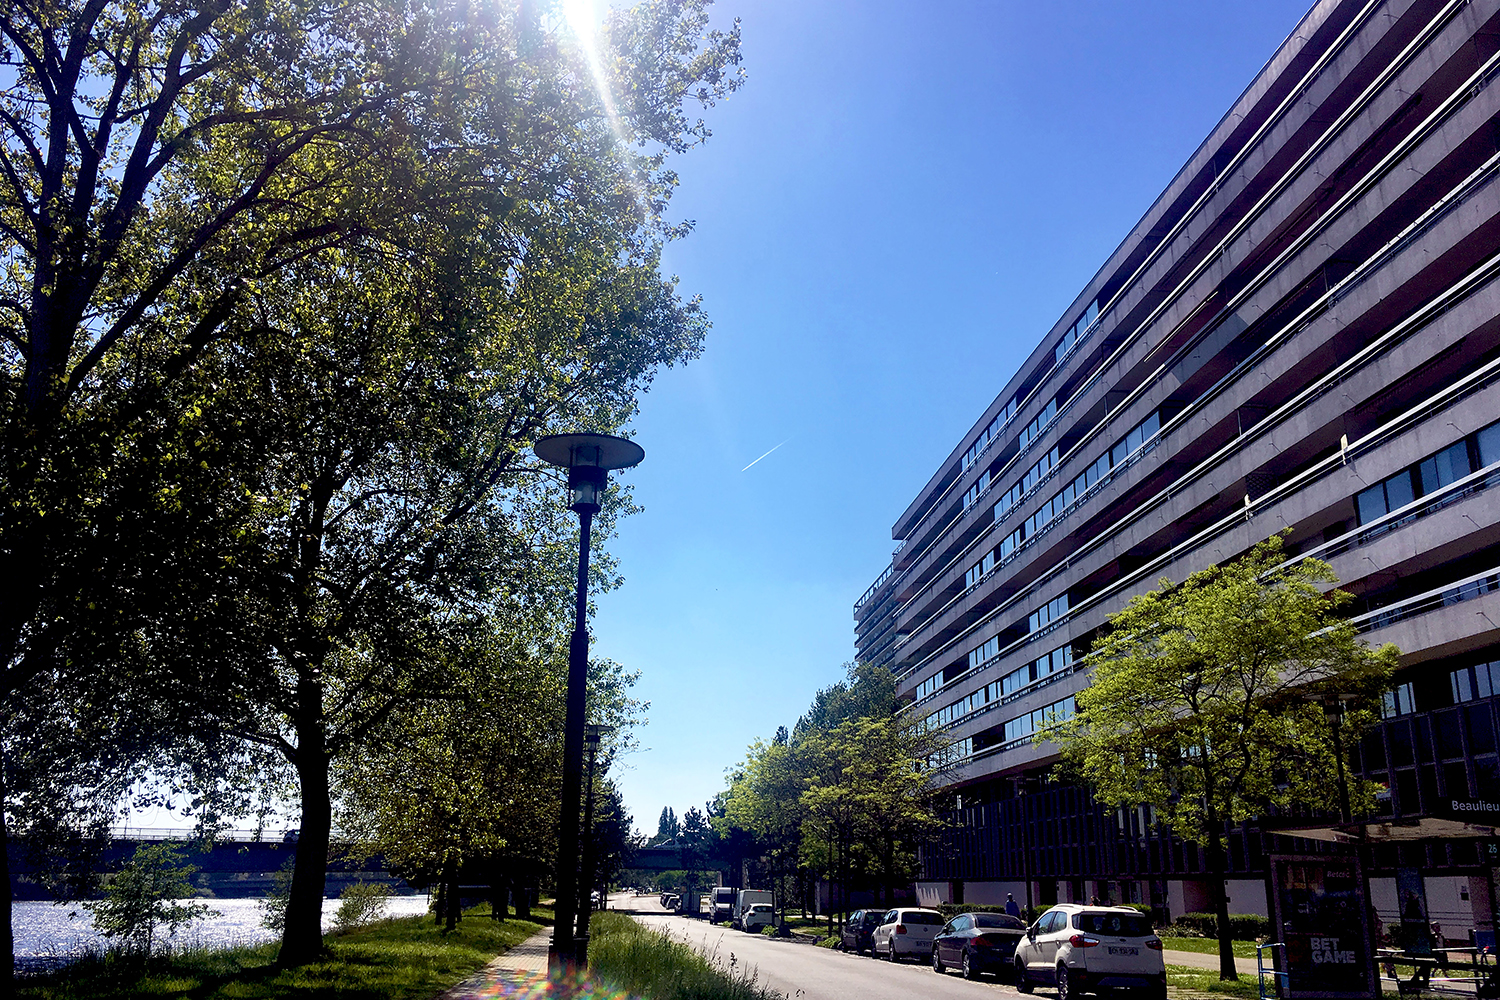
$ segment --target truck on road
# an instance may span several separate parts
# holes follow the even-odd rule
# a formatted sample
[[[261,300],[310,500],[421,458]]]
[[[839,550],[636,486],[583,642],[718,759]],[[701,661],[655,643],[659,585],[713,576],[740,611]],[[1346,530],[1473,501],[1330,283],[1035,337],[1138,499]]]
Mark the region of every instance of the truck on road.
[[[772,891],[763,890],[743,889],[737,893],[731,917],[732,926],[738,929],[745,929],[744,918],[752,906],[758,904],[775,904]]]
[[[737,890],[732,887],[714,887],[710,892],[708,915],[712,924],[716,925],[722,921],[731,921],[733,917]]]

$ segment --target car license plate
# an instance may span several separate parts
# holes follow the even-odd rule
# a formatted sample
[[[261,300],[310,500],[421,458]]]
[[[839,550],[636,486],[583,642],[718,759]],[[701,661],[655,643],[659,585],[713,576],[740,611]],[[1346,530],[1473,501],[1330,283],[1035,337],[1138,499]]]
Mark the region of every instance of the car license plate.
[[[1110,955],[1139,956],[1139,947],[1108,946],[1108,952]]]

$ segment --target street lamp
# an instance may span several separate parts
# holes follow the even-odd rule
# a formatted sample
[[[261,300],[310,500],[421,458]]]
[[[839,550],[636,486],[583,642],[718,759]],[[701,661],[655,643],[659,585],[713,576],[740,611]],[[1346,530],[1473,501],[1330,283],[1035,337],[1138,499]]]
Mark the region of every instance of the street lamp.
[[[583,969],[587,961],[587,938],[573,936],[576,916],[579,838],[579,800],[582,781],[589,635],[586,630],[587,586],[592,519],[600,509],[599,499],[606,485],[608,472],[637,465],[644,457],[643,448],[629,440],[607,435],[575,433],[546,436],[535,443],[533,450],[540,460],[568,470],[568,484],[572,497],[570,508],[579,515],[580,539],[574,626],[570,642],[563,775],[559,812],[555,923],[549,955],[549,974],[558,978],[572,968]]]
[[[586,726],[585,739],[587,746],[587,767],[583,830],[582,872],[577,937],[585,949],[589,936],[589,925],[592,907],[592,894],[597,881],[597,850],[594,834],[595,762],[598,749],[604,734],[613,731],[613,726],[591,723]]]

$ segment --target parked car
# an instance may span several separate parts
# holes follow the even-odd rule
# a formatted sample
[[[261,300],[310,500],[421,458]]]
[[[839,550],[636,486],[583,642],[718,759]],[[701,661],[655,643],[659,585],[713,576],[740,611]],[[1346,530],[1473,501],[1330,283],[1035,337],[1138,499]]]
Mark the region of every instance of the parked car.
[[[934,971],[944,973],[948,967],[958,967],[965,979],[975,979],[982,973],[1008,973],[1012,970],[1017,946],[1026,935],[1026,924],[1020,918],[1006,914],[982,912],[961,914],[954,917],[933,940],[932,959]]]
[[[742,914],[740,922],[742,929],[749,933],[759,933],[762,927],[774,925],[774,905],[767,903],[757,903],[752,905]]]
[[[1028,993],[1036,983],[1052,983],[1058,988],[1058,1000],[1074,1000],[1081,995],[1120,989],[1138,991],[1155,1000],[1166,1000],[1166,978],[1161,940],[1155,934],[1146,915],[1126,907],[1096,907],[1065,903],[1046,911],[1027,931],[1025,937],[1017,946],[1014,958],[1018,989]]]
[[[730,915],[731,926],[744,930],[743,918],[752,906],[759,904],[774,904],[774,897],[772,891],[766,890],[741,889],[736,893],[734,907]]]
[[[885,957],[893,962],[912,956],[926,957],[930,955],[933,938],[945,924],[945,918],[936,911],[910,908],[897,908],[886,912],[872,934],[872,954]]]
[[[872,949],[872,936],[874,929],[883,921],[886,910],[857,910],[846,919],[842,930],[839,948],[843,951],[852,951],[856,954],[861,954],[868,949]]]

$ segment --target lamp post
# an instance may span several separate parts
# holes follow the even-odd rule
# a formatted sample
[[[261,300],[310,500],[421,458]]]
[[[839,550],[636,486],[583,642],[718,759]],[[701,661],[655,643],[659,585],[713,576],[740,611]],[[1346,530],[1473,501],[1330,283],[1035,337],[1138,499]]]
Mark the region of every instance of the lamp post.
[[[607,483],[607,472],[634,466],[644,459],[644,450],[632,441],[608,435],[576,433],[547,436],[535,442],[534,453],[544,462],[567,469],[572,501],[569,508],[579,515],[580,537],[574,628],[570,640],[562,789],[560,795],[554,931],[549,952],[549,974],[556,979],[572,969],[583,969],[587,960],[587,940],[574,937],[579,869],[579,799],[582,780],[589,636],[586,631],[587,587],[592,520],[600,508],[599,499]]]
[[[615,727],[599,724],[587,724],[585,734],[587,749],[587,765],[583,831],[582,873],[577,938],[585,950],[588,939],[592,905],[592,893],[597,881],[597,853],[594,835],[595,761],[602,736]],[[583,953],[580,962],[587,957]]]

